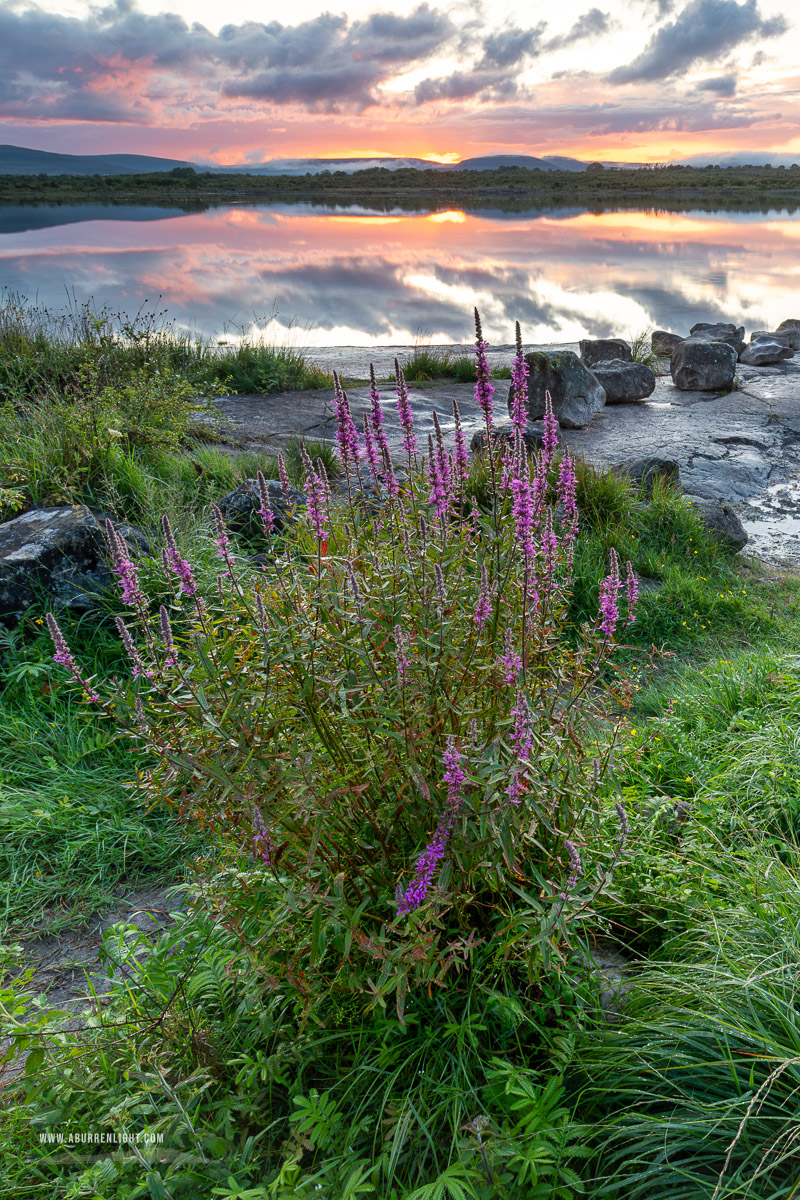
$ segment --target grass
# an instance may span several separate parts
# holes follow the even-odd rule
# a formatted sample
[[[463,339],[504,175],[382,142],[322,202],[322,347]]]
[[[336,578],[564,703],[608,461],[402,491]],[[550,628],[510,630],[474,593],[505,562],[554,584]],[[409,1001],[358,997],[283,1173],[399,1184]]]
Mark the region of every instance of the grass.
[[[475,379],[474,356],[445,347],[432,347],[420,345],[415,347],[411,355],[402,360],[401,364],[407,381],[413,383],[429,382],[439,380],[452,380],[459,383],[473,383]],[[493,379],[510,379],[511,371],[509,367],[497,367],[492,370]]]
[[[174,879],[199,843],[188,840],[167,811],[148,812],[137,798],[137,770],[144,766],[91,710],[76,700],[52,662],[49,641],[38,622],[36,634],[2,631],[3,683],[0,693],[0,928],[10,938],[57,929],[109,904],[118,888],[130,888],[149,878]],[[91,640],[93,662],[101,678],[125,669],[111,634],[74,624],[72,634],[84,647]]]

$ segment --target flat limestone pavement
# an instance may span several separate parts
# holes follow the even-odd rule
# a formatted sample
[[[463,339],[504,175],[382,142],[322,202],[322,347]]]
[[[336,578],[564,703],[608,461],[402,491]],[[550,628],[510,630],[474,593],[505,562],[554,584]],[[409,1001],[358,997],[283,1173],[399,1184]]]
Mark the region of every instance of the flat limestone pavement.
[[[562,438],[572,451],[601,467],[646,455],[677,460],[683,489],[688,494],[732,504],[750,536],[748,552],[773,561],[800,562],[800,357],[768,367],[738,365],[738,389],[725,394],[680,391],[667,375],[658,376],[653,394],[646,401],[605,407],[584,430],[563,430]],[[232,396],[218,400],[221,442],[272,454],[292,435],[331,441],[335,435],[332,390],[267,396]],[[446,433],[452,429],[452,398],[458,401],[468,439],[483,426],[471,384],[439,383],[409,384],[420,452],[425,453],[435,410]],[[379,375],[389,374],[389,355],[407,347],[384,350],[340,349],[338,363],[344,375],[366,372],[371,358]],[[378,385],[385,407],[387,436],[400,464],[402,455],[393,384]],[[347,389],[357,427],[370,404],[365,384]],[[508,380],[496,381],[495,408],[498,424],[507,422]],[[511,345],[490,351],[491,365],[510,366],[514,351]],[[324,366],[337,366],[336,350],[327,350]]]

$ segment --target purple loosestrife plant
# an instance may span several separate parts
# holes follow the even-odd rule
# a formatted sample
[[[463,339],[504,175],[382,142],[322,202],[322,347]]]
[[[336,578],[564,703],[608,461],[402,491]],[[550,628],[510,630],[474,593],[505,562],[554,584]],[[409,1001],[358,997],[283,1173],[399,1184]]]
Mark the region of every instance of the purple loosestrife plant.
[[[612,547],[609,552],[610,566],[609,573],[600,584],[598,628],[608,639],[614,636],[619,620],[619,595],[622,585],[619,574],[619,560],[616,550]]]
[[[346,471],[357,465],[362,455],[357,432],[352,417],[348,398],[342,386],[338,373],[334,370],[334,392],[337,423],[337,443],[341,459]]]
[[[136,609],[141,609],[147,604],[140,585],[137,571],[126,542],[109,518],[105,520],[105,538],[112,562],[112,569],[118,580],[123,604]]]
[[[271,538],[275,527],[275,518],[270,505],[270,500],[268,486],[263,474],[260,469],[257,472],[257,484],[259,496],[259,504],[258,513],[261,519],[264,530],[268,538]]]
[[[81,675],[80,671],[61,630],[54,616],[48,612],[45,618],[55,651],[53,658],[54,662],[66,668],[70,673],[71,679],[79,685],[87,699],[91,702],[99,702],[100,697],[87,680]]]
[[[475,367],[476,380],[475,399],[482,412],[486,426],[489,449],[492,445],[493,413],[493,403],[494,387],[491,381],[491,374],[486,354],[489,345],[483,338],[481,321],[478,309],[474,308],[474,315],[476,338]]]
[[[455,739],[451,734],[448,739],[446,748],[441,758],[444,766],[443,781],[447,787],[446,807],[438,821],[433,837],[417,860],[414,876],[404,891],[399,885],[396,893],[398,914],[405,917],[424,903],[438,871],[439,865],[444,857],[464,800],[464,788],[469,778],[463,768],[460,754],[455,745]]]
[[[481,563],[481,581],[479,595],[473,619],[480,630],[485,625],[492,613],[492,592],[486,567],[485,562]]]
[[[516,322],[515,329],[516,352],[512,369],[512,396],[511,417],[513,426],[520,434],[524,434],[528,421],[528,385],[529,367],[524,354],[520,323]]]
[[[417,443],[414,431],[414,419],[406,382],[399,360],[395,358],[396,391],[398,414],[403,433],[402,446],[410,460],[416,451]]]
[[[300,451],[305,473],[305,479],[304,486],[307,497],[307,505],[306,514],[309,522],[319,543],[327,538],[328,509],[325,484],[315,470],[304,444],[300,443]]]
[[[513,633],[512,629],[506,629],[504,637],[504,652],[499,661],[502,671],[502,678],[505,685],[516,684],[522,667],[522,661],[521,657],[514,648],[513,639]]]
[[[453,457],[454,470],[453,474],[455,485],[459,493],[462,493],[469,474],[469,457],[459,409],[457,402],[454,397],[452,401],[454,422],[454,439],[455,447]]]
[[[162,558],[167,571],[177,577],[180,592],[190,598],[195,598],[197,594],[197,587],[193,571],[189,562],[180,555],[168,517],[164,515],[161,519],[161,526],[164,539],[164,548]]]
[[[639,598],[639,587],[637,578],[633,570],[631,562],[627,560],[626,577],[627,623],[633,623]]]

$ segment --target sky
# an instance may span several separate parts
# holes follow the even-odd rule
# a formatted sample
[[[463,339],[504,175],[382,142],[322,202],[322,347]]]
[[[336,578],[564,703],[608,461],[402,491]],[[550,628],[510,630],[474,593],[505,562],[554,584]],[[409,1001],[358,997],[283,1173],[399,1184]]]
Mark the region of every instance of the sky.
[[[416,156],[449,163],[482,153],[565,154],[587,159],[652,162],[747,151],[800,155],[800,24],[786,0],[602,0],[549,0],[458,0],[440,5],[417,0],[352,0],[346,12],[309,0],[294,0],[291,5],[252,0],[116,0],[103,6],[77,0],[0,0],[0,142],[68,153],[142,153],[203,162],[229,163],[315,156]]]

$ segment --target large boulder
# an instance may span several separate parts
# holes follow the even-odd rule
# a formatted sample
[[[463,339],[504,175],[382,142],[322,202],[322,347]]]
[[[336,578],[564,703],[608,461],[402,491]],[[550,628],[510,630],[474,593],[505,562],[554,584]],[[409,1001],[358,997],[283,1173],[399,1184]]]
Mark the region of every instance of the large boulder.
[[[792,351],[800,350],[800,326],[797,328],[789,328],[785,330],[773,331],[755,331],[751,334],[750,343],[766,340],[770,340],[778,342]]]
[[[601,361],[594,364],[592,372],[606,391],[606,400],[608,404],[640,401],[651,395],[655,389],[656,377],[652,369],[644,364],[614,359],[607,361]]]
[[[759,366],[770,365],[794,356],[794,350],[783,342],[768,334],[753,339],[750,344],[744,347],[739,355],[739,361],[745,365]]]
[[[258,511],[261,505],[257,478],[245,479],[239,486],[217,502],[227,526],[236,532],[244,534],[262,532],[263,526]],[[270,506],[274,519],[274,530],[279,533],[288,525],[293,523],[298,509],[306,507],[307,495],[292,487],[286,492],[279,480],[270,479],[266,481]]]
[[[529,369],[528,388],[528,416],[530,420],[540,420],[545,413],[545,392],[550,393],[555,416],[564,428],[585,428],[605,404],[605,391],[594,376],[574,353],[566,350],[529,353],[526,357]],[[509,391],[509,414],[512,410],[513,393],[513,387]]]
[[[674,349],[684,338],[676,334],[661,330],[654,330],[651,336],[651,350],[654,355],[658,357],[670,357]]]
[[[690,337],[711,341],[722,342],[734,346],[738,355],[744,344],[745,327],[738,327],[731,323],[719,322],[715,323],[697,323],[690,329]]]
[[[0,624],[14,626],[30,608],[40,611],[53,601],[75,611],[85,611],[93,607],[115,581],[108,561],[103,526],[103,514],[96,514],[84,506],[33,508],[22,515],[0,525]],[[132,553],[152,554],[152,549],[144,534],[133,526],[118,523],[117,529]]]
[[[792,339],[790,343],[795,350],[800,350],[800,320],[796,319],[788,319],[781,322],[776,331],[777,333],[789,335]]]
[[[597,362],[617,359],[628,362],[632,361],[632,353],[630,345],[622,339],[601,339],[591,340],[585,339],[579,341],[580,356],[590,368]]]
[[[691,391],[729,391],[733,388],[737,359],[737,351],[734,346],[720,341],[712,341],[691,337],[676,346],[671,357],[670,368],[673,381],[679,389]]]
[[[729,505],[718,500],[691,497],[691,504],[702,523],[715,537],[733,550],[739,551],[747,544],[748,536],[737,515]]]
[[[642,489],[646,495],[651,496],[657,479],[673,487],[680,487],[679,463],[671,459],[654,456],[648,456],[625,460],[613,466],[614,472]]]

